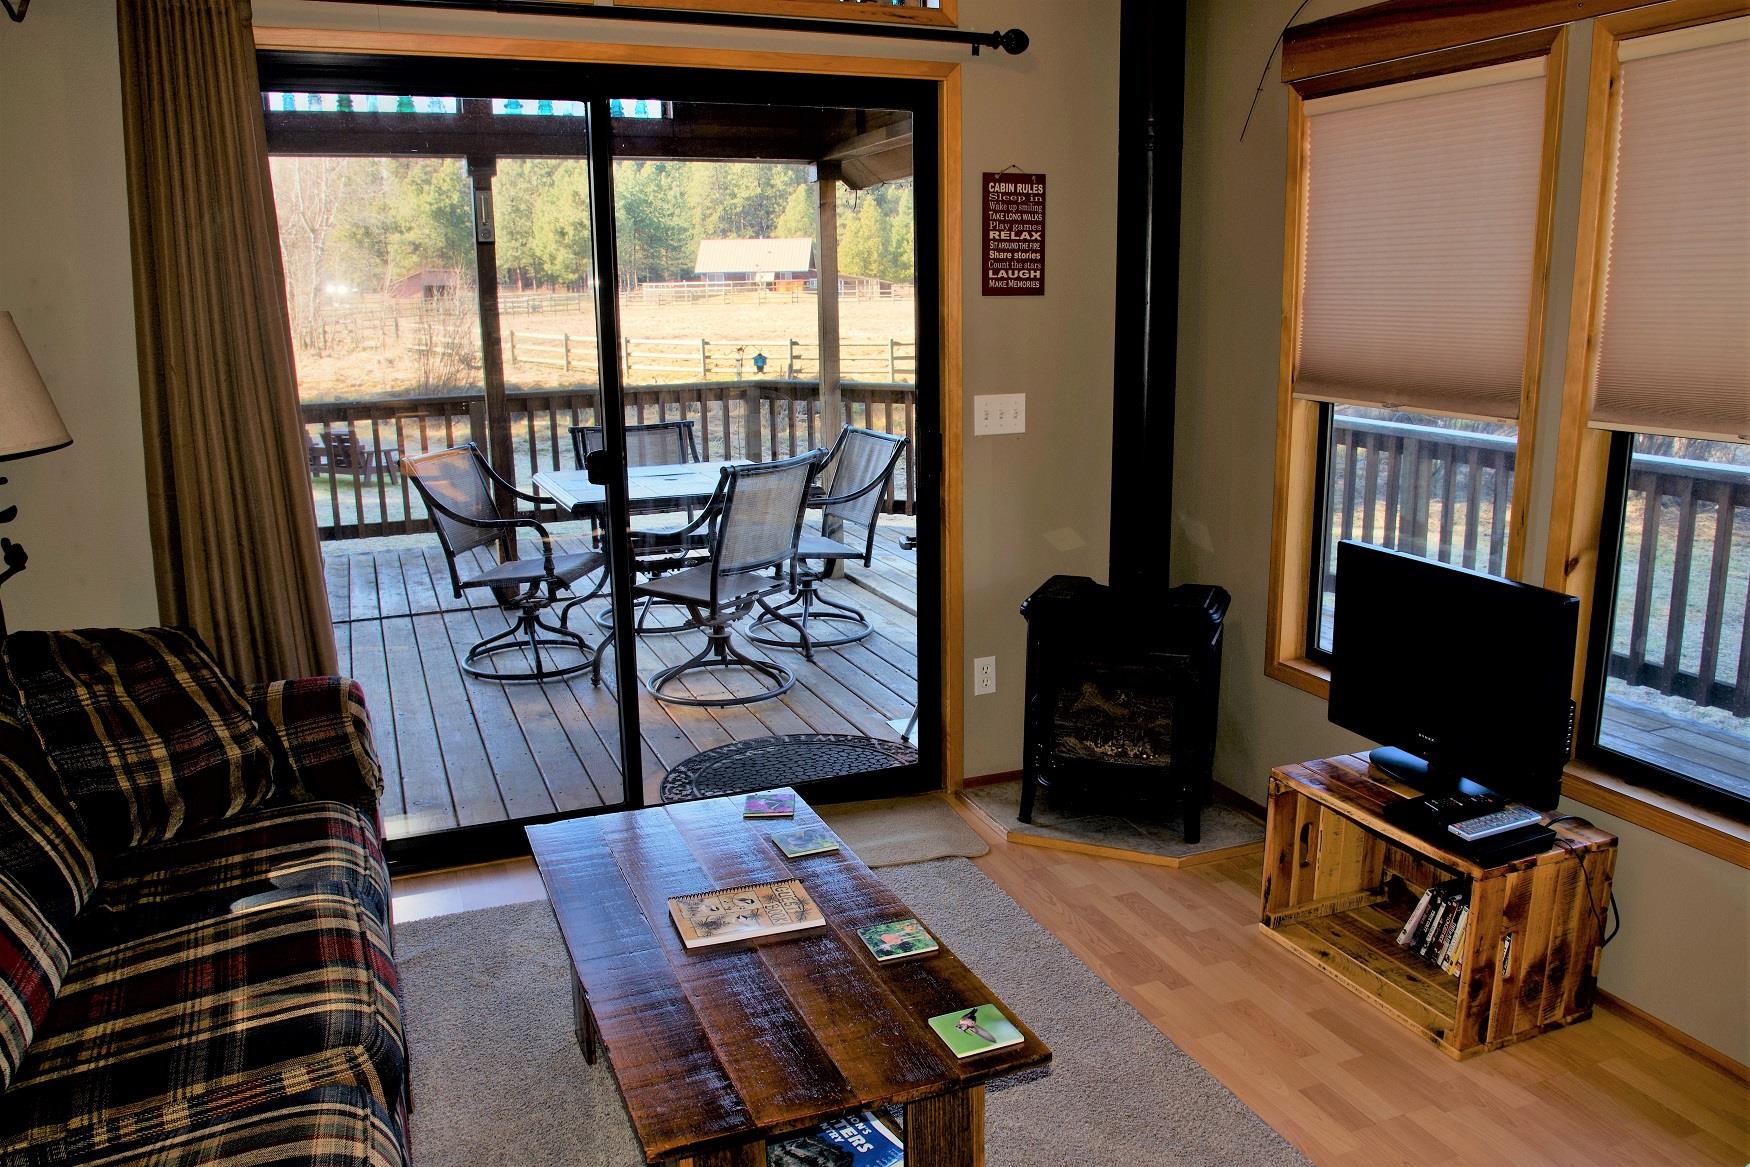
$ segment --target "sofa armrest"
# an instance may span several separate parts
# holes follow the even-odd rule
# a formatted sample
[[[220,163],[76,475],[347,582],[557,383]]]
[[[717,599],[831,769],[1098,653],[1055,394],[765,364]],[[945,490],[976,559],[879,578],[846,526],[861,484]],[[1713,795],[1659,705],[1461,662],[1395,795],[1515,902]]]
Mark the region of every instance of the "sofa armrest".
[[[361,686],[345,677],[315,677],[274,681],[250,686],[247,695],[253,715],[272,754],[276,803],[330,799],[370,808],[382,794],[383,778]]]

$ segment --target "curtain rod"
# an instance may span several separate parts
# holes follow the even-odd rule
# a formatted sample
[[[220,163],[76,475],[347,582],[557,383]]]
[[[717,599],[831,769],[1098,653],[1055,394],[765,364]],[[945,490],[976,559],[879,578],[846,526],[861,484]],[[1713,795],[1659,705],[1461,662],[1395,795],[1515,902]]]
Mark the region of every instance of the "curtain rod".
[[[1028,34],[1017,28],[985,34],[957,29],[844,20],[763,15],[678,9],[655,9],[579,3],[569,0],[328,0],[334,2],[393,7],[432,8],[520,15],[554,15],[630,21],[762,29],[774,31],[881,37],[915,41],[956,43],[970,46],[974,56],[983,48],[990,48],[1016,55],[1025,52],[1031,43]]]

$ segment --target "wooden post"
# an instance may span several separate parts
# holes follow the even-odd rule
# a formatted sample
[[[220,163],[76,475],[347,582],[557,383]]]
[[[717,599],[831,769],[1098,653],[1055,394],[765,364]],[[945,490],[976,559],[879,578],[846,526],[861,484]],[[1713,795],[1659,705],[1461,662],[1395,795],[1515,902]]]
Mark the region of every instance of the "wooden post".
[[[561,332],[562,344],[562,363],[565,371],[570,371],[572,367],[568,332]]]
[[[817,224],[819,244],[817,305],[819,352],[819,399],[821,418],[820,442],[830,447],[843,423],[843,407],[840,386],[841,369],[837,208],[837,188],[842,169],[838,163],[822,161],[813,168],[817,199]],[[822,535],[834,539],[842,530],[842,521],[830,518],[823,521]],[[844,561],[831,561],[829,575],[842,578]]]
[[[476,246],[477,301],[479,315],[487,456],[494,468],[506,478],[514,480],[515,468],[500,338],[495,239],[492,198],[492,181],[495,171],[495,159],[490,156],[469,156],[467,170],[473,194],[474,231]],[[502,514],[513,513],[516,499],[501,488],[495,488],[496,502]],[[516,556],[515,534],[508,530],[501,542],[501,556],[507,560]]]
[[[765,461],[762,432],[763,413],[762,392],[760,385],[756,382],[747,386],[744,392],[744,455],[749,461],[761,462]]]
[[[706,339],[701,338],[699,343],[700,349],[700,380],[709,380],[709,368],[708,343]]]
[[[840,334],[837,208],[837,187],[841,169],[837,162],[820,162],[814,168],[812,178],[816,185],[819,250],[817,307],[819,340],[819,390],[823,422],[822,441],[830,441],[842,423],[842,407],[839,388],[840,374]]]

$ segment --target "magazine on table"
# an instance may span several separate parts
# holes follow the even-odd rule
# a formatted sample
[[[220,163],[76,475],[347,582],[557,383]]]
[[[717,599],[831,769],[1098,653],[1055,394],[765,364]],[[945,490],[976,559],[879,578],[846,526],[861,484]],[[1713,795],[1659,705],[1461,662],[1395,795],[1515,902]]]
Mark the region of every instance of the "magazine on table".
[[[686,947],[690,949],[824,927],[824,915],[799,880],[793,879],[713,890],[668,899],[669,912]]]

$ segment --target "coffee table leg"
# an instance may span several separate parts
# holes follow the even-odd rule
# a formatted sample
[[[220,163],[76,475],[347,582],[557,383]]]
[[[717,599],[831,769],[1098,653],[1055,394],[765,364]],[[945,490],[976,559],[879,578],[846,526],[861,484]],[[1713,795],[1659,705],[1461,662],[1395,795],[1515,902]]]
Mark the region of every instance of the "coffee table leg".
[[[984,1087],[976,1086],[908,1104],[905,1108],[904,1132],[905,1158],[908,1167],[984,1167]]]
[[[579,979],[573,973],[572,982],[574,1001],[574,1027],[577,1040],[588,1064],[594,1064],[596,1057],[597,1033],[591,1010]]]
[[[666,1167],[767,1167],[766,1144],[764,1140],[758,1140],[735,1147],[712,1152],[688,1159],[670,1160]]]

